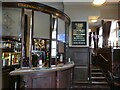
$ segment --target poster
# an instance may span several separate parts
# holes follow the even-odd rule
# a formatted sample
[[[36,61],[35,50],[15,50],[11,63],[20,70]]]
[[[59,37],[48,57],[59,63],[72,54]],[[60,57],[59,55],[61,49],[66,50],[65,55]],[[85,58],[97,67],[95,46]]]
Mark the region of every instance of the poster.
[[[87,32],[86,34],[86,29],[87,27],[86,22],[72,22],[72,45],[86,45],[87,44],[86,40],[87,42],[86,38]]]

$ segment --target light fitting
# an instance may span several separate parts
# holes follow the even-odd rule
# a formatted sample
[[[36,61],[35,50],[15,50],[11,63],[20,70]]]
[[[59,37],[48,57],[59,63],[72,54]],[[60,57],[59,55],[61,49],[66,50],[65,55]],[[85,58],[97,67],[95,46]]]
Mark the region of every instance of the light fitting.
[[[97,22],[97,19],[92,19],[91,22]]]
[[[93,30],[89,29],[89,33],[90,32]]]
[[[93,3],[95,5],[101,5],[107,1],[105,0],[94,0]]]

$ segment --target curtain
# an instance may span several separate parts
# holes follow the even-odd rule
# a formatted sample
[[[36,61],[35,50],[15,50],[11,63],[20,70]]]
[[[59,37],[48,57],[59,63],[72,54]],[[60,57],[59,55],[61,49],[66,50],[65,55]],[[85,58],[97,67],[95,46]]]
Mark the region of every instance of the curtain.
[[[107,22],[103,24],[103,47],[104,47],[108,46],[108,39],[110,34],[111,22],[112,21],[107,21]]]
[[[97,33],[93,32],[93,37],[94,45],[94,49],[96,49],[96,34]]]
[[[96,48],[98,48],[98,44],[99,38],[99,26],[96,30],[96,36],[97,34],[96,43]]]
[[[106,24],[104,22],[102,26],[103,32],[103,47],[105,47],[105,37],[106,31],[105,33],[106,28]]]
[[[91,46],[92,34],[91,36],[92,32],[89,32],[89,46]]]
[[[110,34],[111,22],[112,21],[108,21],[106,24],[106,36],[107,42],[108,44],[108,39]]]

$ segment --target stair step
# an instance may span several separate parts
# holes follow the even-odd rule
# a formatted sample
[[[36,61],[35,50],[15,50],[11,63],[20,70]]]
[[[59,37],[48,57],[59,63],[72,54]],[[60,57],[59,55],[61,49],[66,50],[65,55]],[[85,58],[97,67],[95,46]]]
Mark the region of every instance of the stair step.
[[[96,71],[100,70],[100,71],[102,70],[98,68],[97,70],[97,68],[95,69],[95,68],[91,70],[94,71],[92,70]]]
[[[94,69],[90,72],[96,72],[99,73],[97,72],[102,73],[102,70],[96,69]]]
[[[104,74],[91,74],[91,77],[104,77]]]
[[[108,84],[108,82],[97,82],[93,81],[92,84]]]
[[[105,79],[105,77],[90,77],[93,79]]]
[[[104,75],[104,74],[100,68],[98,67],[93,66],[91,70],[91,83],[94,85],[108,85],[108,83],[105,76]]]
[[[96,75],[100,74],[104,74],[101,72],[93,72],[90,74],[98,74]]]

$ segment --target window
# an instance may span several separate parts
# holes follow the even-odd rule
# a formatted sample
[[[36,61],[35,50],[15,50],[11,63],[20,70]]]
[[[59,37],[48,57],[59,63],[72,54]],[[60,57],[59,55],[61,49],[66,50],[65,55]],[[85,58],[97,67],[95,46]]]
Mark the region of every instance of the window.
[[[116,46],[116,42],[118,41],[118,34],[117,36],[118,32],[118,29],[117,31],[118,25],[117,21],[112,21],[111,25],[110,34],[108,41],[109,41],[108,44],[109,42],[111,46]]]

